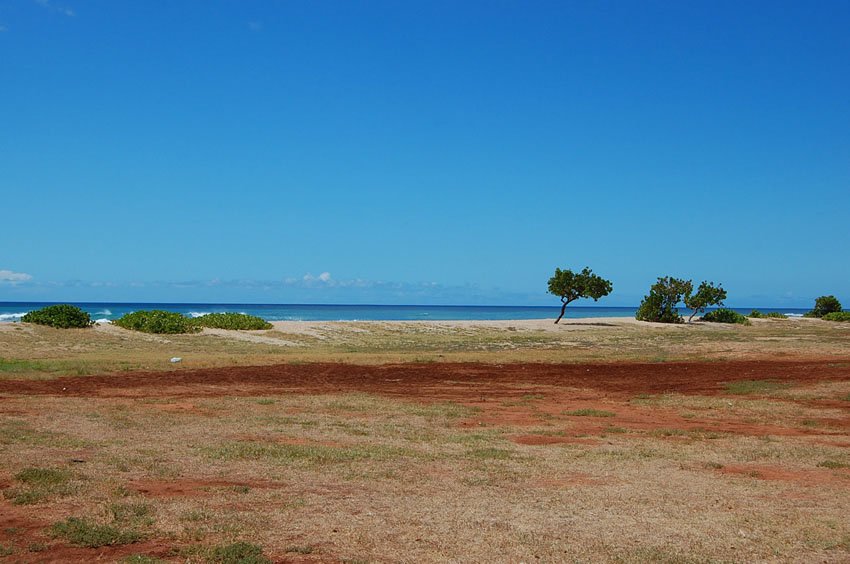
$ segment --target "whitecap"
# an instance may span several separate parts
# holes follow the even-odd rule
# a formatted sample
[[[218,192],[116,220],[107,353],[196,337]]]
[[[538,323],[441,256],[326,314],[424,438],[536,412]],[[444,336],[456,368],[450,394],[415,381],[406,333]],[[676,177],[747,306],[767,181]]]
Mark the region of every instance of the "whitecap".
[[[805,314],[795,313],[786,313],[783,315],[786,315],[788,317],[803,317],[804,315]]]
[[[19,319],[25,315],[30,312],[23,312],[21,313],[6,313],[0,314],[0,321],[10,321],[14,320]]]
[[[204,316],[209,314],[212,312],[188,312],[188,315],[192,318],[196,318]]]
[[[110,324],[111,322],[112,321],[106,318],[95,319],[95,323],[102,324]]]
[[[104,310],[96,312],[96,315],[111,316],[112,314],[112,312],[108,309],[104,309]]]

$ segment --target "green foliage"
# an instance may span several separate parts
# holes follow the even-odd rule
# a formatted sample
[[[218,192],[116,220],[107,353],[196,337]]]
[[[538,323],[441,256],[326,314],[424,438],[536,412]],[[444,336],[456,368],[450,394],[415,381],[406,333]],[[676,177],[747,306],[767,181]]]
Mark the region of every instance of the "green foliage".
[[[850,311],[842,311],[838,312],[832,312],[826,314],[821,318],[828,321],[845,322],[850,322]]]
[[[766,318],[787,319],[788,316],[780,312],[769,312],[763,313],[758,310],[753,309],[747,317],[754,318]]]
[[[190,319],[178,313],[159,310],[143,310],[126,314],[112,323],[126,329],[159,334],[174,334],[198,332],[201,328],[193,324]]]
[[[47,306],[41,309],[29,312],[22,317],[21,321],[27,323],[32,323],[65,329],[68,328],[87,328],[94,324],[89,315],[78,307],[68,304],[59,304]]]
[[[693,310],[688,320],[690,322],[697,313],[703,313],[708,306],[722,306],[727,296],[727,291],[719,285],[715,286],[713,282],[702,281],[695,294],[686,293],[683,297],[685,306]]]
[[[242,541],[227,545],[217,546],[210,551],[208,562],[219,564],[270,564],[271,560],[264,556],[262,547]]]
[[[636,320],[667,323],[681,323],[682,319],[678,312],[677,304],[692,291],[692,281],[668,277],[659,277],[657,282],[651,287],[649,295],[645,296],[636,313]]]
[[[706,313],[702,318],[703,321],[725,323],[733,323],[747,325],[751,324],[747,317],[734,311],[729,309],[722,308]]]
[[[191,324],[201,327],[235,330],[265,330],[273,328],[272,324],[259,317],[249,315],[240,313],[231,313],[210,313],[190,320]]]
[[[130,544],[140,541],[143,537],[141,533],[133,530],[123,530],[112,526],[93,523],[87,520],[74,517],[70,517],[64,521],[55,523],[50,530],[52,536],[63,538],[73,545],[93,548],[116,545]]]
[[[562,303],[561,314],[555,322],[556,324],[563,317],[566,306],[570,303],[580,298],[591,298],[595,301],[610,294],[613,287],[611,282],[593,273],[589,267],[585,267],[581,272],[575,273],[569,269],[563,270],[556,268],[554,274],[548,281],[548,292],[560,298]]]
[[[814,317],[821,318],[828,314],[840,312],[842,311],[842,306],[838,299],[831,295],[827,296],[821,296],[816,299],[814,309],[805,314],[805,317]]]

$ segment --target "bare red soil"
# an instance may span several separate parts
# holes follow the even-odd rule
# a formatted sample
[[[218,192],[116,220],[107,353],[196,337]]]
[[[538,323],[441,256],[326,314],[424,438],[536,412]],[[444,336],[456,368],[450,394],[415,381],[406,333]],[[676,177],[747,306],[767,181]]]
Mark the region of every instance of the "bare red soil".
[[[334,393],[355,391],[433,400],[465,400],[476,398],[522,396],[540,386],[594,390],[586,399],[597,399],[601,396],[620,398],[641,394],[673,393],[713,395],[723,393],[724,383],[741,380],[768,380],[801,384],[850,379],[850,363],[829,361],[734,361],[728,362],[630,363],[594,364],[535,364],[515,363],[500,365],[472,363],[414,363],[371,366],[323,363],[219,368],[146,373],[142,372],[65,378],[44,381],[0,380],[0,393],[10,394],[103,397],[202,397],[228,395],[265,395],[287,393]],[[187,404],[180,409],[192,409]]]

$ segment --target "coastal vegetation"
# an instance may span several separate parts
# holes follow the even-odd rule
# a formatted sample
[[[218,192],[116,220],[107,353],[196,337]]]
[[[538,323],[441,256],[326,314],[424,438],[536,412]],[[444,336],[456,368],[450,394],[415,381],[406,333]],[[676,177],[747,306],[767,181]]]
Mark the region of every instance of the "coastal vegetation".
[[[190,320],[191,324],[200,327],[233,330],[265,330],[272,329],[273,325],[260,317],[239,313],[228,313],[214,313],[206,314]]]
[[[844,322],[850,321],[850,311],[842,311],[838,312],[832,312],[824,315],[822,319],[829,321]]]
[[[803,315],[807,317],[823,318],[826,314],[842,312],[842,306],[839,300],[834,295],[827,295],[825,296],[821,296],[816,299],[814,308],[810,311]]]
[[[707,306],[722,306],[727,296],[727,292],[720,285],[716,285],[712,282],[703,281],[694,294],[685,293],[684,300],[684,305],[693,311],[687,321],[690,323],[696,314],[705,312]]]
[[[716,285],[712,282],[703,281],[693,294],[693,281],[666,276],[658,278],[657,282],[651,287],[649,295],[645,296],[636,313],[636,320],[669,323],[680,323],[684,320],[678,311],[678,304],[682,303],[692,311],[688,321],[689,323],[697,313],[704,312],[707,307],[712,306],[722,305],[727,295],[727,291],[720,285]]]
[[[200,326],[193,324],[190,319],[178,313],[161,310],[143,310],[127,313],[112,323],[126,329],[157,334],[177,334],[197,332],[201,330]]]
[[[554,275],[548,280],[548,292],[560,298],[562,305],[560,313],[554,324],[558,324],[564,315],[568,304],[580,298],[591,298],[595,301],[610,294],[613,288],[611,281],[594,274],[589,267],[585,267],[581,272],[575,273],[570,269],[562,270],[556,267]]]
[[[731,323],[746,325],[750,325],[751,323],[747,317],[732,310],[724,308],[719,308],[721,309],[714,310],[707,313],[702,317],[702,320],[708,322]]]
[[[759,310],[753,309],[748,317],[753,318],[768,318],[783,319],[787,319],[788,317],[787,315],[780,312],[772,311],[774,312],[767,312],[763,313]]]
[[[58,304],[44,307],[40,309],[29,312],[22,317],[21,321],[25,323],[31,323],[50,326],[50,327],[66,329],[69,328],[84,328],[89,327],[94,324],[89,315],[78,307],[68,304]]]

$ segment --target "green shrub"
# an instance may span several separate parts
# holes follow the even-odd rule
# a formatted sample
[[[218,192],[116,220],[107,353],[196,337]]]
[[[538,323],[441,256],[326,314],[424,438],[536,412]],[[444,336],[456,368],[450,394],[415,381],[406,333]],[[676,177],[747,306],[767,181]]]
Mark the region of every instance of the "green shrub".
[[[636,320],[669,323],[681,323],[682,319],[678,312],[677,304],[686,296],[690,295],[692,291],[692,282],[670,277],[662,277],[650,288],[650,292],[642,301],[636,313]]]
[[[173,334],[197,332],[202,329],[193,324],[190,319],[178,313],[159,310],[143,310],[126,314],[112,323],[126,329],[159,334]]]
[[[68,304],[59,304],[47,306],[41,309],[29,312],[21,318],[22,322],[39,324],[59,328],[84,328],[89,327],[94,324],[89,315],[78,307]]]
[[[850,322],[850,311],[842,311],[840,312],[835,312],[829,313],[824,315],[822,319],[829,321],[844,322]]]
[[[827,296],[822,296],[817,298],[815,302],[815,306],[812,310],[805,314],[805,317],[814,317],[821,318],[828,314],[842,311],[842,306],[838,299],[831,295]]]
[[[746,325],[750,325],[750,321],[744,316],[732,310],[723,308],[706,313],[702,318],[703,321],[725,323],[734,323]]]
[[[754,309],[749,315],[748,317],[753,318],[766,318],[787,319],[788,316],[780,312],[771,312],[763,313],[759,311]]]
[[[271,329],[273,326],[262,318],[240,313],[211,313],[189,320],[193,325],[201,327],[235,330],[262,330]]]

